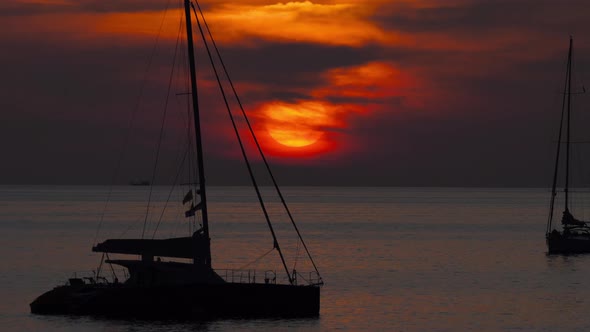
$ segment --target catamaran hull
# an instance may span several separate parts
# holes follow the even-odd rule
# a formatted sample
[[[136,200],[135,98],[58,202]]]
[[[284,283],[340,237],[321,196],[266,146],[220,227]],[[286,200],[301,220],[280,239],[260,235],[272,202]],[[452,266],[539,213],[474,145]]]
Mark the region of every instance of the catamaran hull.
[[[560,235],[558,236],[548,236],[546,240],[547,241],[548,251],[549,254],[573,254],[590,253],[590,236],[586,236],[566,237]]]
[[[43,294],[30,304],[31,312],[35,314],[86,315],[120,318],[162,319],[182,319],[197,320],[221,317],[311,317],[319,315],[320,305],[320,288],[315,286],[301,286],[266,284],[228,284],[201,284],[178,286],[143,287],[120,285],[104,285],[60,286]]]

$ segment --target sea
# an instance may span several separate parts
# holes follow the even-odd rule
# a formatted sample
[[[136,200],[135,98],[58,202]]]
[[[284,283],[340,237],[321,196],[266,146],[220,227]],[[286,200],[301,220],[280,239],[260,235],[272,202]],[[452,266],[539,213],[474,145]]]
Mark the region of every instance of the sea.
[[[590,331],[590,255],[566,256],[547,256],[544,238],[550,194],[546,188],[518,189],[453,188],[282,187],[285,199],[325,283],[321,290],[321,311],[319,317],[303,319],[225,319],[195,322],[116,320],[87,317],[43,316],[30,314],[29,303],[42,293],[66,282],[67,278],[97,270],[102,255],[91,252],[91,245],[109,238],[185,236],[199,227],[199,220],[184,217],[183,191],[175,192],[166,186],[0,186],[0,331],[20,331],[419,331]],[[208,193],[213,267],[220,269],[239,269],[276,270],[277,275],[284,273],[254,190],[244,187],[211,187]],[[291,226],[272,188],[263,188],[263,194],[289,269],[313,269]]]

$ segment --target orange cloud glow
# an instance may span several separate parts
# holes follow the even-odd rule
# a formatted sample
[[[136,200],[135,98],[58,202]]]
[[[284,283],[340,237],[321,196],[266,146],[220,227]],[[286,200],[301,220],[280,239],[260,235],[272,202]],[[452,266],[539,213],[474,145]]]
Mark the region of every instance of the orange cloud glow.
[[[335,45],[358,46],[370,43],[385,43],[392,39],[392,35],[384,31],[367,19],[372,14],[371,6],[362,6],[350,3],[320,4],[309,1],[303,2],[292,2],[258,6],[242,4],[234,4],[214,8],[206,14],[210,19],[217,35],[226,42],[244,42],[244,37],[255,37],[267,40],[290,42],[305,42]]]
[[[410,0],[393,2],[384,0],[367,1],[361,0],[337,1],[321,1],[315,0],[268,4],[269,1],[246,1],[228,4],[225,2],[210,9],[206,14],[218,39],[224,43],[251,45],[256,45],[258,39],[274,42],[297,42],[339,46],[360,47],[372,44],[426,50],[442,50],[473,51],[490,50],[516,43],[527,39],[528,34],[518,34],[513,31],[503,34],[503,38],[486,39],[461,36],[454,36],[441,32],[408,32],[391,27],[388,29],[381,26],[374,20],[386,7],[389,12],[397,10],[411,16],[421,9],[446,7],[451,8],[463,5],[465,0],[446,1],[443,5],[440,1],[418,0]]]
[[[347,133],[349,126],[349,120],[352,115],[366,115],[375,111],[392,111],[396,107],[387,101],[398,97],[404,99],[404,106],[419,107],[423,101],[425,84],[413,74],[402,70],[388,62],[371,62],[362,65],[329,70],[322,75],[326,83],[308,92],[310,99],[289,103],[277,101],[266,103],[253,111],[258,121],[257,134],[262,137],[261,142],[266,150],[273,155],[293,157],[304,157],[353,148]],[[347,98],[352,100],[335,103],[326,101],[333,98]]]
[[[53,5],[70,6],[74,6],[74,3],[70,0],[13,0],[12,5],[16,4],[37,5],[45,5],[49,6]]]
[[[160,32],[160,37],[172,40],[177,38],[179,28],[180,10],[170,10],[166,13],[162,12],[110,13],[49,13],[29,15],[24,18],[18,17],[8,17],[2,22],[8,31],[18,30],[21,38],[37,39],[40,33],[46,40],[73,41],[84,44],[94,44],[98,41],[103,40],[111,41],[118,38],[127,42],[145,42],[145,40],[153,41],[155,36]]]
[[[98,16],[94,24],[94,29],[99,33],[110,35],[154,36],[159,32],[162,38],[175,39],[179,31],[184,32],[180,26],[180,20],[183,14],[183,10],[175,8],[167,11],[123,13],[111,13]],[[158,29],[162,26],[161,31]]]
[[[405,106],[418,107],[423,105],[431,91],[426,82],[409,70],[403,70],[391,63],[385,62],[370,62],[362,65],[330,70],[323,74],[327,84],[312,91],[311,95],[316,99],[333,97],[342,98],[352,98],[364,104],[363,112],[374,110],[376,106],[391,98],[402,98]],[[388,108],[393,107],[388,104]]]
[[[322,98],[332,96],[345,97],[366,98],[370,99],[377,98],[382,98],[402,95],[409,92],[416,87],[418,83],[416,78],[408,73],[403,71],[388,63],[382,62],[373,62],[362,65],[346,68],[339,68],[331,70],[324,74],[329,84],[312,92],[313,97]]]
[[[354,135],[350,130],[351,126],[349,122],[356,116],[369,116],[377,112],[403,112],[413,109],[422,109],[424,105],[438,99],[429,83],[411,70],[403,70],[392,63],[375,61],[360,65],[331,69],[322,74],[325,83],[308,91],[309,99],[292,103],[274,102],[264,104],[254,111],[259,123],[264,124],[257,128],[257,133],[266,138],[261,141],[268,152],[273,155],[293,157],[307,157],[326,153],[350,151],[356,149]],[[341,100],[337,103],[327,101],[332,99]]]
[[[416,15],[415,9],[458,6],[465,1],[457,0],[441,4],[437,1],[419,0],[398,1],[394,4],[384,0],[367,1],[355,0],[294,1],[285,3],[272,1],[243,0],[239,1],[211,1],[205,14],[216,37],[222,45],[234,44],[256,46],[260,41],[289,43],[296,42],[337,46],[360,47],[372,44],[378,44],[384,46],[428,50],[482,51],[509,47],[528,39],[529,34],[525,32],[507,31],[494,38],[457,36],[442,32],[408,32],[391,27],[385,28],[373,20],[377,15],[397,10],[409,16]],[[134,12],[86,12],[80,7],[78,11],[29,15],[25,18],[18,17],[6,18],[5,24],[8,30],[18,29],[21,35],[30,34],[34,37],[40,32],[67,39],[89,38],[93,40],[118,37],[131,41],[140,41],[148,37],[152,39],[159,31],[162,38],[176,40],[180,20],[184,12],[178,8],[170,8],[167,12],[138,10]],[[47,7],[75,7],[81,5],[65,0],[18,0],[19,4],[38,4]]]

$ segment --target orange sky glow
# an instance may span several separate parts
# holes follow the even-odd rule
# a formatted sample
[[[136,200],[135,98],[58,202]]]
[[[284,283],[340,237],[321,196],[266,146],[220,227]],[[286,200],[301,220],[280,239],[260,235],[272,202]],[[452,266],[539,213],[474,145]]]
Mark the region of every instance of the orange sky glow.
[[[490,3],[473,0],[311,0],[289,1],[265,0],[200,0],[206,17],[234,79],[235,84],[265,151],[279,162],[287,164],[305,161],[310,163],[347,157],[359,152],[379,148],[370,142],[373,127],[379,127],[385,118],[390,126],[398,119],[456,116],[462,119],[490,116],[488,93],[498,92],[511,93],[521,88],[508,89],[506,82],[489,87],[491,76],[499,81],[510,78],[516,70],[526,70],[525,64],[553,60],[562,50],[554,47],[574,22],[585,22],[584,11],[577,11],[568,15],[547,15],[557,7],[544,3],[534,7],[513,5],[521,11],[512,13]],[[109,79],[134,84],[142,81],[147,60],[137,54],[150,53],[156,40],[163,51],[155,53],[163,58],[176,42],[179,32],[183,33],[181,1],[171,1],[165,11],[167,1],[149,0],[143,3],[129,1],[57,0],[11,0],[0,3],[3,25],[0,37],[27,46],[42,42],[49,50],[74,50],[83,57],[88,56],[90,66],[101,63],[102,54],[110,54],[108,60],[114,64],[123,56],[127,62],[125,66],[114,66]],[[205,124],[218,142],[234,140],[221,126],[227,125],[221,99],[214,105],[209,100],[218,95],[214,75],[201,69],[210,65],[201,52],[198,77],[207,110],[216,114],[205,116]],[[152,64],[146,81],[151,85],[166,86],[171,64],[162,60]],[[510,80],[541,77],[546,67],[539,65],[544,70],[532,70]],[[216,153],[234,158],[238,155],[213,149]],[[120,93],[132,95],[134,90]],[[178,94],[186,89],[180,86]],[[202,43],[196,45],[202,51]]]
[[[346,129],[351,116],[366,116],[379,111],[395,112],[395,108],[382,104],[395,97],[403,98],[404,106],[420,107],[433,97],[428,95],[431,91],[428,83],[411,71],[391,62],[373,61],[351,67],[332,68],[316,75],[323,83],[312,88],[299,90],[306,95],[304,99],[279,101],[273,99],[258,103],[263,105],[250,111],[263,123],[257,127],[265,149],[272,155],[284,157],[291,155],[296,158],[304,156],[317,157],[337,149],[345,149]],[[404,47],[453,51],[483,51],[515,42],[521,38],[518,34],[511,34],[504,38],[468,42],[463,38],[432,32],[410,33],[383,28],[371,20],[386,1],[365,2],[361,1],[295,1],[283,3],[275,3],[271,1],[215,1],[202,3],[209,5],[206,16],[219,43],[224,46],[256,48],[260,40],[270,43],[305,43],[341,47],[358,48],[373,44],[389,47]],[[179,28],[178,18],[183,16],[180,8],[166,11],[150,11],[95,14],[83,18],[90,35],[118,37],[130,40],[152,39],[161,24],[160,38],[174,40]],[[400,1],[396,4],[401,8],[428,8],[435,6],[436,2],[426,1]],[[460,5],[461,1],[445,3],[449,7]],[[330,100],[343,98],[348,100],[335,103]],[[259,88],[264,89],[268,84],[260,81]],[[211,82],[203,82],[200,86],[211,86]],[[339,135],[332,134],[337,127]]]
[[[323,81],[323,85],[308,89],[300,89],[305,96],[301,99],[280,101],[273,99],[257,102],[261,106],[251,111],[262,123],[257,127],[265,139],[261,140],[270,154],[281,156],[315,156],[323,154],[341,145],[337,137],[345,136],[349,114],[366,114],[380,99],[399,94],[408,86],[415,86],[417,80],[388,63],[372,62],[351,68],[336,68],[317,74],[317,79]],[[305,43],[356,48],[371,44],[403,44],[413,43],[410,36],[381,28],[369,19],[379,7],[378,1],[370,5],[356,1],[296,1],[276,4],[271,1],[202,1],[207,6],[206,16],[213,31],[221,46],[256,48],[259,39],[272,43]],[[105,13],[50,13],[34,15],[30,19],[38,25],[49,26],[49,34],[62,34],[66,31],[76,31],[77,39],[104,40],[111,38],[133,42],[153,40],[155,35],[164,40],[175,40],[183,12],[177,8],[164,11],[115,12]],[[339,97],[364,99],[362,103],[341,102],[336,104],[328,99]],[[73,2],[64,0],[40,2],[36,4],[71,6]],[[270,83],[258,82],[256,89],[263,90]],[[202,81],[201,87],[211,87],[212,82]],[[341,134],[335,135],[330,132],[337,128]],[[254,87],[250,84],[240,84],[245,87]]]

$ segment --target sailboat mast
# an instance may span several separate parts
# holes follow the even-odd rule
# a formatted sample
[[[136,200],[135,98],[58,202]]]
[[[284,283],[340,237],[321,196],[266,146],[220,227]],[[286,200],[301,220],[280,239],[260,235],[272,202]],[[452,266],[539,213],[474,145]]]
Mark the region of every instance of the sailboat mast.
[[[189,61],[191,88],[195,134],[197,153],[197,161],[199,180],[199,186],[203,227],[203,232],[206,242],[207,240],[206,251],[206,265],[211,267],[211,262],[210,239],[209,234],[205,179],[201,131],[200,123],[199,108],[197,89],[195,57],[194,52],[192,33],[192,27],[190,9],[190,0],[185,0],[184,2],[187,37],[187,42]]]
[[[564,190],[565,194],[565,210],[569,212],[569,174],[570,152],[571,132],[570,128],[571,118],[571,92],[572,70],[572,58],[573,38],[570,36],[569,52],[568,57],[568,65],[567,76],[568,80],[567,87],[567,128],[566,149],[565,186]]]
[[[561,113],[559,127],[556,156],[555,161],[551,195],[550,208],[546,232],[549,233],[551,230],[554,210],[555,200],[557,193],[557,184],[559,169],[559,164],[561,153],[561,148],[563,133],[562,135],[563,129],[564,118],[567,100],[568,83],[570,62],[569,51],[568,52],[568,59],[566,67],[566,74],[564,86]]]

